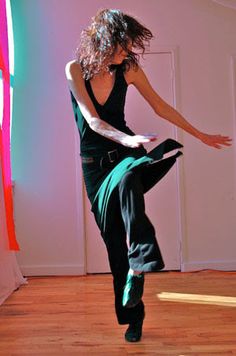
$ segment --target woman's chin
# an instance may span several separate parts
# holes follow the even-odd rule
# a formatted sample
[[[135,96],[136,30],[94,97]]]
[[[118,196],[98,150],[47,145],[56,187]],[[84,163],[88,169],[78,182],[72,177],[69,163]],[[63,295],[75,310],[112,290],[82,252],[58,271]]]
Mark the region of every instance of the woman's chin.
[[[124,60],[126,58],[121,58],[123,59],[117,59],[117,60],[112,62],[111,64],[121,64]]]
[[[118,65],[122,63],[125,59],[127,57],[122,57],[122,58],[114,60],[113,60],[111,64],[114,65]]]

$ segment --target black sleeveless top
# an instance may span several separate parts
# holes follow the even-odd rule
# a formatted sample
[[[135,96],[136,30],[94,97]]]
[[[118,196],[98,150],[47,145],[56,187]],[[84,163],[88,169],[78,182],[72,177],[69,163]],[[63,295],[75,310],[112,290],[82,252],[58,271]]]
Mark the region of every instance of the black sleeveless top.
[[[112,209],[108,209],[115,189],[126,172],[131,171],[138,171],[141,175],[144,188],[144,193],[151,189],[159,180],[163,178],[175,162],[177,157],[183,154],[181,151],[167,158],[163,158],[164,154],[176,149],[183,147],[183,145],[174,140],[169,138],[158,145],[148,153],[144,147],[132,148],[126,147],[102,136],[93,131],[89,126],[82,114],[76,100],[70,91],[75,118],[80,136],[80,154],[83,156],[102,156],[105,152],[117,149],[121,152],[122,158],[111,167],[102,169],[96,164],[82,164],[84,178],[87,192],[92,206],[91,210],[94,212],[97,223],[102,233],[106,230],[109,223],[109,214],[112,214]],[[119,130],[128,134],[133,135],[135,134],[127,127],[124,116],[124,108],[127,89],[128,86],[125,80],[122,66],[116,66],[115,80],[112,91],[104,105],[100,105],[97,101],[93,93],[90,82],[85,80],[85,86],[100,118]]]
[[[124,110],[126,95],[128,86],[124,76],[123,70],[121,65],[117,65],[115,71],[115,79],[114,84],[109,96],[104,105],[100,105],[97,101],[95,97],[89,80],[85,80],[85,86],[98,114],[100,118],[119,130],[130,135],[134,135],[134,133],[127,127],[125,119]],[[127,148],[122,145],[102,136],[91,129],[83,116],[76,100],[74,97],[72,92],[70,91],[74,115],[80,136],[80,154],[83,156],[98,156],[103,154],[108,151],[111,151],[115,149],[120,149],[118,150],[123,151]]]

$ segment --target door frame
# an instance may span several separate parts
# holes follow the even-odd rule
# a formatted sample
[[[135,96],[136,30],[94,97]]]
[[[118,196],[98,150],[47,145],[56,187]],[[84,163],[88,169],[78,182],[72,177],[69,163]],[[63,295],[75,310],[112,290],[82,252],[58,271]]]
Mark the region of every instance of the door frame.
[[[178,227],[180,262],[180,267],[182,272],[183,268],[183,265],[186,260],[187,252],[186,225],[185,202],[184,175],[184,160],[182,159],[176,161],[177,168],[176,171],[177,175],[176,179],[177,187],[177,196],[179,209],[178,216]],[[179,50],[179,46],[174,46],[162,45],[154,46],[149,49],[144,55],[153,54],[158,54],[169,53],[171,56],[171,71],[173,98],[173,106],[177,111],[181,112],[181,102],[180,79],[180,71]],[[84,273],[87,274],[87,258],[86,239],[85,216],[85,196],[86,192],[84,182],[81,178],[82,185],[78,184],[78,202],[81,201],[80,211],[82,212],[80,221],[78,221],[78,227],[80,224],[80,232],[82,227],[82,229],[84,258],[83,257],[84,269]],[[182,130],[177,127],[174,127],[175,140],[183,142],[183,134]]]

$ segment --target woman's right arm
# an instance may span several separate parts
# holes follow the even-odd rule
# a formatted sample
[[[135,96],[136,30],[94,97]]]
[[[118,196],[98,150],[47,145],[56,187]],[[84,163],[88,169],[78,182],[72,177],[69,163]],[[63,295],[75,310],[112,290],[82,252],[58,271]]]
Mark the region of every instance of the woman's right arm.
[[[78,104],[82,114],[85,119],[88,123],[89,127],[97,133],[105,137],[121,144],[128,147],[139,147],[141,144],[149,142],[153,140],[146,136],[141,135],[137,135],[131,136],[124,133],[118,130],[100,118],[87,92],[82,74],[81,68],[79,64],[74,61],[66,63],[65,72],[69,87]]]

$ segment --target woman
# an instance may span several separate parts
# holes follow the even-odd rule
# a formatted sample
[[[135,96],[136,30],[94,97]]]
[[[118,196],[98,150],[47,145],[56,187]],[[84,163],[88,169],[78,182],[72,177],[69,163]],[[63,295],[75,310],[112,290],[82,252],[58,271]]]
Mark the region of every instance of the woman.
[[[80,151],[84,180],[94,215],[107,249],[114,285],[116,314],[119,324],[130,324],[125,334],[125,339],[131,342],[140,341],[142,334],[142,327],[145,314],[142,298],[144,282],[144,272],[154,272],[165,268],[153,226],[145,213],[143,194],[152,187],[168,172],[182,152],[178,152],[167,158],[163,158],[163,154],[184,146],[169,138],[147,154],[143,144],[156,140],[156,135],[135,135],[126,125],[124,114],[125,97],[128,85],[133,84],[152,107],[155,113],[186,131],[207,145],[220,149],[222,145],[229,146],[231,140],[226,136],[205,134],[194,127],[160,97],[151,86],[138,61],[140,56],[133,50],[143,51],[153,36],[150,30],[145,27],[132,17],[117,10],[104,9],[98,12],[87,29],[82,32],[80,45],[77,52],[77,58],[67,63],[65,70],[68,81],[74,113],[80,135]],[[128,235],[128,245],[125,239]]]

